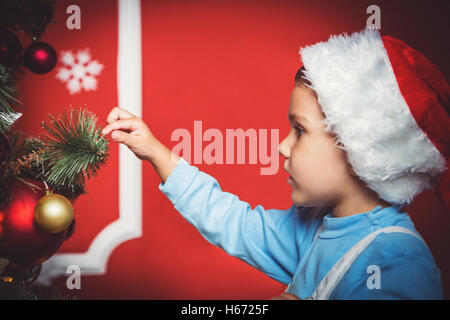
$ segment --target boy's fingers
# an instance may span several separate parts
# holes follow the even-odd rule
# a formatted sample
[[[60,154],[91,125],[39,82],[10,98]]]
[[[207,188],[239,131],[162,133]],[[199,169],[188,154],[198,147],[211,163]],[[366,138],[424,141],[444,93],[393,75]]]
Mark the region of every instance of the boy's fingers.
[[[112,137],[116,142],[124,144],[130,147],[133,145],[132,141],[133,137],[132,135],[122,131],[115,130],[112,134]]]
[[[121,130],[121,129],[125,130],[129,130],[133,131],[139,129],[136,119],[124,119],[122,120],[118,120],[108,125],[103,129],[101,133],[105,135],[109,134],[111,131],[116,130]]]
[[[135,116],[129,112],[121,108],[117,107],[113,108],[107,117],[107,123],[111,123],[118,120],[123,119],[135,118]]]

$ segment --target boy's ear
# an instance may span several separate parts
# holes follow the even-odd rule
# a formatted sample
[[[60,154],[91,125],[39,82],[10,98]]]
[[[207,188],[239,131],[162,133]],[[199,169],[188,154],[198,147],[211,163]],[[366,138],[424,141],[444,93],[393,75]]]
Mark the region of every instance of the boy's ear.
[[[354,170],[352,166],[349,162],[347,156],[345,155],[345,158],[347,166],[348,171],[351,176],[358,177],[359,179],[359,177]],[[345,150],[343,143],[339,141],[337,141],[336,146],[341,149]],[[336,140],[336,135],[335,138]],[[345,151],[343,152],[345,153]]]
[[[347,158],[346,160],[348,171],[350,174],[351,175],[355,177],[359,177],[354,170],[352,166],[349,162]],[[339,141],[338,140],[337,145],[338,147],[342,148],[345,146]]]
[[[352,166],[352,165],[347,162],[347,164],[350,175],[357,177],[358,177],[358,176],[354,170]]]
[[[347,167],[348,171],[350,174],[351,175],[355,177],[356,177],[360,178],[359,177],[356,173],[352,166],[348,160],[347,161]]]

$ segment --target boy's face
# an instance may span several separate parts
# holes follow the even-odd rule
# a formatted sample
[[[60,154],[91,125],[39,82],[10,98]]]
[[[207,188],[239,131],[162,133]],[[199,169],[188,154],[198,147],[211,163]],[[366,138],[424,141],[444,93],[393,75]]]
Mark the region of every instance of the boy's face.
[[[315,92],[306,86],[299,84],[294,87],[290,96],[289,117],[291,129],[289,133],[280,144],[279,149],[280,154],[285,157],[284,168],[291,176],[289,183],[292,188],[292,201],[298,206],[327,206],[337,204],[351,182],[350,167],[346,159],[345,151],[335,146],[336,140],[333,134],[325,131],[325,124],[320,122],[325,118],[317,99]]]

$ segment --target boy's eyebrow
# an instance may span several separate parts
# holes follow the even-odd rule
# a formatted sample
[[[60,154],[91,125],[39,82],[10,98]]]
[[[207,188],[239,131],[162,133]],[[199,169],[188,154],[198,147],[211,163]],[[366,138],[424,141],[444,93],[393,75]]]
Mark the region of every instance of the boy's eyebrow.
[[[304,122],[308,123],[311,122],[305,117],[301,115],[297,115],[289,114],[289,122],[294,122],[296,120],[300,122],[306,121]]]

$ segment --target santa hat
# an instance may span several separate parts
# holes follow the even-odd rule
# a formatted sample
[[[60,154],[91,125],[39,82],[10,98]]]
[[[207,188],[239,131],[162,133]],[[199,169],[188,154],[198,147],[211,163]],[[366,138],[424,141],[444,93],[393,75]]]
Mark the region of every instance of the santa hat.
[[[403,206],[412,202],[413,198],[424,190],[433,188],[438,184],[437,193],[440,199],[450,208],[450,175],[446,167],[450,151],[449,86],[440,71],[424,56],[400,40],[387,36],[381,36],[377,29],[366,29],[349,35],[345,34],[330,37],[328,41],[301,48],[299,52],[305,69],[305,78],[310,81],[318,97],[318,101],[325,116],[326,131],[333,132],[337,137],[336,146],[346,151],[347,158],[355,172],[368,187],[376,192],[380,198],[396,206]]]

